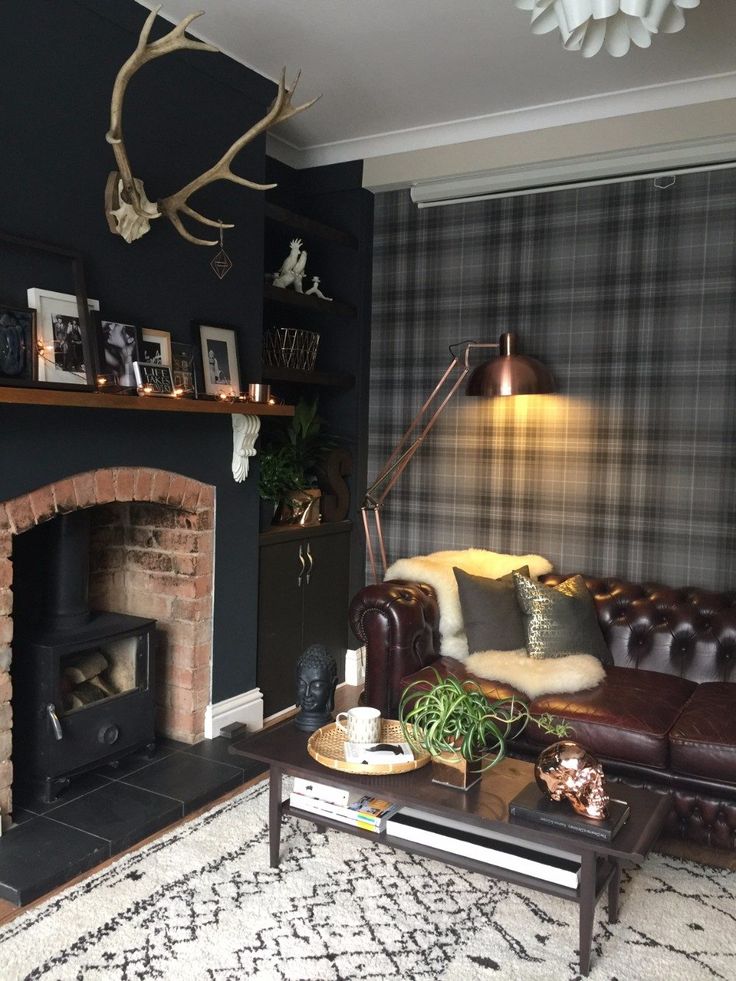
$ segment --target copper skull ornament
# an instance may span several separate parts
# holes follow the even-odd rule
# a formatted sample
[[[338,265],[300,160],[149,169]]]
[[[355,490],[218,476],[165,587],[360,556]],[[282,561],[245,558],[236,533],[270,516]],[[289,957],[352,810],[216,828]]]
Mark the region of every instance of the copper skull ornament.
[[[572,741],[563,740],[550,745],[541,753],[535,766],[535,775],[538,786],[554,801],[568,800],[575,811],[580,815],[596,819],[606,818],[609,798],[601,765],[584,747]]]

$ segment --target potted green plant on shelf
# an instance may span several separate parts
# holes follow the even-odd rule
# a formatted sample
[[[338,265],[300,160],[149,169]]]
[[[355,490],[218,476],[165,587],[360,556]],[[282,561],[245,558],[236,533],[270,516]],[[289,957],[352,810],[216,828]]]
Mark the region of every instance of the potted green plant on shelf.
[[[302,399],[296,405],[294,415],[287,426],[275,430],[270,441],[260,454],[260,472],[259,491],[261,498],[274,506],[273,524],[316,524],[319,519],[319,501],[318,472],[327,455],[336,444],[334,439],[323,432],[323,421],[317,413],[317,399],[311,402]]]
[[[412,683],[403,692],[399,707],[399,717],[405,737],[413,748],[431,754],[434,781],[466,790],[477,782],[485,771],[496,765],[505,757],[508,738],[516,738],[532,720],[544,731],[563,738],[571,732],[569,725],[547,714],[533,717],[525,701],[515,696],[490,701],[476,682],[468,680],[463,682],[451,675],[443,678],[435,669],[436,684],[421,680]]]

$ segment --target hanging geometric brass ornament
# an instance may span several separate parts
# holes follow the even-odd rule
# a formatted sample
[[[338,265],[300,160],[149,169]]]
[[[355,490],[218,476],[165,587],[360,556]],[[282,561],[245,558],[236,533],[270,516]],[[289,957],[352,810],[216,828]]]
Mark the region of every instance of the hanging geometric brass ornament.
[[[231,269],[233,264],[229,256],[224,249],[223,238],[223,224],[220,219],[219,228],[219,241],[220,249],[212,259],[210,265],[213,270],[221,281]]]

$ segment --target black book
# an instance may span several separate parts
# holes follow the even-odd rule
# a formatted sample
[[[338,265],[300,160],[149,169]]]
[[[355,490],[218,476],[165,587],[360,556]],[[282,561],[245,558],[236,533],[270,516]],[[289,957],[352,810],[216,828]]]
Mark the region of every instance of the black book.
[[[529,783],[509,804],[509,815],[528,822],[578,833],[604,841],[611,841],[629,817],[630,807],[625,801],[610,799],[608,807],[608,817],[604,819],[595,819],[582,816],[576,813],[568,801],[554,802],[541,792],[536,783]]]

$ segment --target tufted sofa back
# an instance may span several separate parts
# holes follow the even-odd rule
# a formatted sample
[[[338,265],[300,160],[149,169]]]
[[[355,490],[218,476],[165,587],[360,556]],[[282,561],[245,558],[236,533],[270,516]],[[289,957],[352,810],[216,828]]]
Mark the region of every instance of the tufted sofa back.
[[[601,579],[584,576],[587,587],[594,597],[601,626],[616,665],[662,672],[697,682],[736,681],[736,592],[711,592],[694,588],[677,589],[652,583],[636,584],[617,579]],[[539,578],[547,585],[556,585],[569,578],[569,574],[550,573]]]

